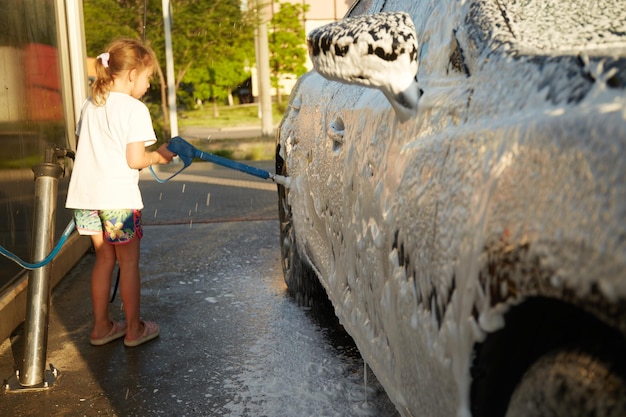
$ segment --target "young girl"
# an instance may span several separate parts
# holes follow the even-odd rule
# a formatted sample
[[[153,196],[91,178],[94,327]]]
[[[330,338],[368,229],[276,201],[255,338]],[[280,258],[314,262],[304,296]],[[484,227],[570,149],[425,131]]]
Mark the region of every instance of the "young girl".
[[[91,236],[96,256],[91,278],[91,289],[94,325],[89,338],[92,345],[102,345],[125,336],[125,346],[137,346],[159,336],[159,327],[155,322],[140,320],[140,277],[139,272],[140,240],[142,236],[141,210],[143,203],[139,187],[139,170],[154,164],[168,164],[174,155],[164,144],[154,152],[149,152],[144,148],[155,143],[156,138],[148,108],[139,100],[147,91],[156,60],[153,51],[136,40],[120,39],[115,41],[95,60],[96,75],[91,98],[84,103],[76,131],[78,143],[74,167],[69,186],[66,207],[74,209],[76,228],[80,234]],[[117,260],[120,271],[120,292],[127,321],[116,322],[109,318],[109,299],[112,275]]]

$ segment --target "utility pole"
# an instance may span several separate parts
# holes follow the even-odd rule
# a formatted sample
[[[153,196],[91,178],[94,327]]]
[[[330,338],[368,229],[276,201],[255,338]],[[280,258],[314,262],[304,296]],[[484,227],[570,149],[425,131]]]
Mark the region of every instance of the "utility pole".
[[[256,38],[257,60],[257,73],[259,89],[259,97],[261,108],[262,134],[265,138],[273,135],[272,106],[269,60],[268,31],[266,19],[266,3],[262,0],[256,0],[255,4],[257,12],[257,34]]]
[[[169,109],[170,129],[170,136],[173,137],[178,136],[177,110],[174,69],[173,54],[171,32],[171,11],[170,0],[162,0],[165,37],[166,67],[167,93]]]

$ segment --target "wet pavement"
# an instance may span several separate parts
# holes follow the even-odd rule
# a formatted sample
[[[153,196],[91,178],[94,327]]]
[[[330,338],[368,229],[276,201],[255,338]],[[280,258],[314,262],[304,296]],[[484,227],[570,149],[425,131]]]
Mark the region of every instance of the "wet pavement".
[[[94,255],[88,252],[52,292],[46,361],[60,371],[50,388],[38,390],[13,388],[0,394],[0,415],[20,416],[48,415],[55,416],[366,416],[396,417],[397,413],[371,372],[365,367],[351,340],[333,320],[296,305],[286,292],[281,269],[275,187],[272,183],[206,163],[194,163],[189,169],[166,184],[156,183],[147,171],[142,173],[145,232],[141,250],[142,296],[142,317],[158,322],[162,330],[160,338],[135,348],[125,348],[121,340],[97,348],[90,345],[91,312],[89,281]],[[23,348],[23,330],[21,326],[0,347],[0,376],[11,381],[15,369],[20,367]],[[111,304],[112,319],[124,318],[119,294]],[[176,167],[168,167],[157,172],[162,178],[170,175]],[[272,163],[256,163],[269,171]]]

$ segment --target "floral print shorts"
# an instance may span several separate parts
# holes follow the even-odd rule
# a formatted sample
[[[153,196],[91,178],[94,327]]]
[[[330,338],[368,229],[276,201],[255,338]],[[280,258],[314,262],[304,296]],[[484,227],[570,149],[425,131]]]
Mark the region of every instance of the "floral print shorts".
[[[104,240],[112,244],[122,244],[130,242],[135,238],[141,238],[143,234],[141,216],[141,211],[134,209],[120,209],[98,210],[74,209],[74,217],[77,230],[82,235],[92,235],[104,233]]]

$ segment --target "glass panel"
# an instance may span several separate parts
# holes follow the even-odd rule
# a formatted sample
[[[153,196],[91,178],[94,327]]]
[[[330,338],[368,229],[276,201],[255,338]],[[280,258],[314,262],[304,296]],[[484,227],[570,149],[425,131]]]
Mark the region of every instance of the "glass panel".
[[[346,17],[353,17],[358,16],[364,14],[372,14],[380,11],[382,7],[379,0],[357,0],[351,7],[349,11],[347,12]]]
[[[31,167],[40,162],[44,162],[46,146],[53,144],[61,148],[68,148],[62,96],[56,21],[55,3],[51,0],[4,0],[0,21],[0,143],[2,150],[0,158],[0,246],[29,262],[33,261],[31,253],[34,198],[34,175]],[[63,208],[67,186],[67,177],[59,182],[55,243],[70,219],[71,213]],[[23,271],[21,267],[0,255],[0,291]]]
[[[511,31],[514,38],[513,43],[525,48],[549,52],[558,51],[574,51],[578,53],[589,48],[610,47],[623,47],[626,13],[624,0],[597,0],[590,2],[586,0],[569,0],[566,8],[561,0],[502,0],[497,4],[506,17],[507,27]]]

